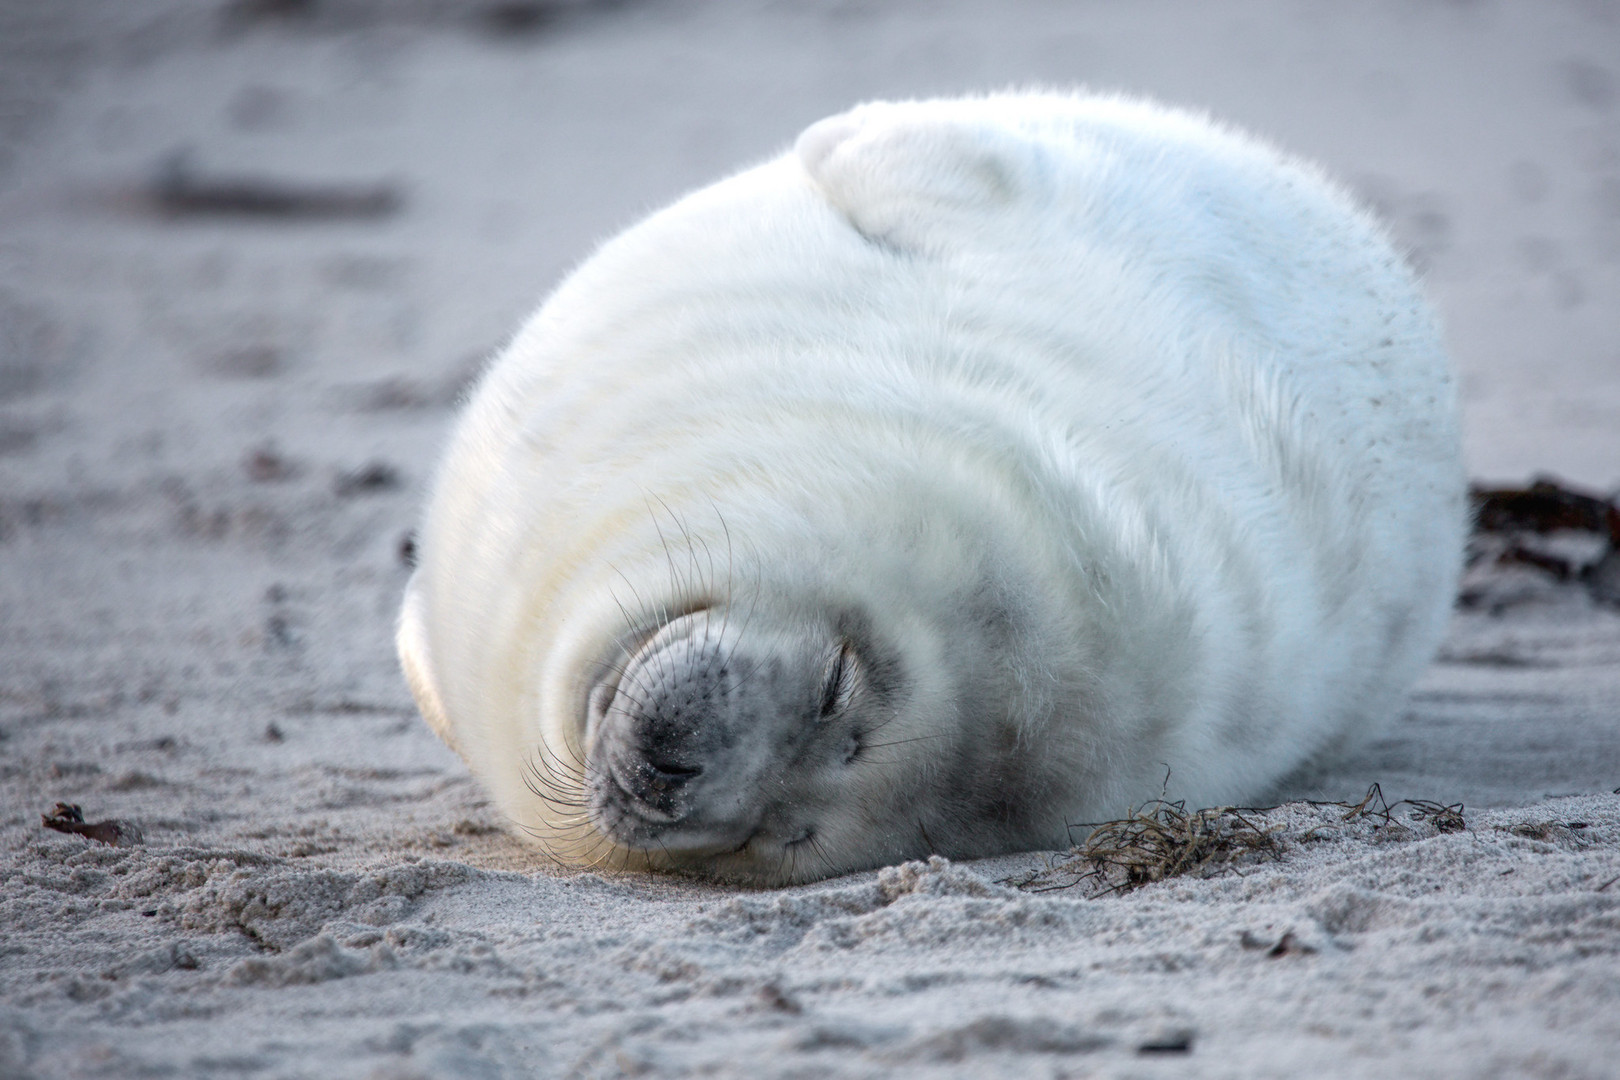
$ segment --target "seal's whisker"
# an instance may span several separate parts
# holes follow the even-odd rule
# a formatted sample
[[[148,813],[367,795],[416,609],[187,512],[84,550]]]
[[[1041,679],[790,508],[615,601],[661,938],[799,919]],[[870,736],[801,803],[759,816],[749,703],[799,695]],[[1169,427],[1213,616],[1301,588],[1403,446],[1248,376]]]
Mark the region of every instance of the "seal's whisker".
[[[652,692],[652,688],[642,686],[638,679],[626,668],[610,668],[618,675],[614,690],[614,697],[624,696],[641,709],[650,708],[649,696]]]
[[[876,749],[932,740],[937,739],[948,738],[944,733],[931,735],[925,735],[881,742],[862,742],[862,749]],[[877,727],[870,730],[878,730]]]
[[[538,750],[534,760],[525,761],[524,779],[526,783],[542,787],[548,793],[564,797],[577,798],[583,791],[583,784],[575,782],[570,778],[557,776],[550,763],[544,760]],[[537,795],[542,793],[536,790]]]
[[[927,855],[932,855],[938,853],[938,849],[929,835],[923,820],[919,816],[917,824],[919,832],[924,844],[924,850]]]
[[[565,740],[563,744],[563,752],[569,756],[569,761],[565,761],[547,739],[542,738],[536,747],[536,754],[549,770],[553,769],[553,763],[564,764],[582,765],[574,748]],[[576,769],[575,774],[578,782],[583,784],[583,778]]]
[[[691,575],[687,582],[687,593],[702,594],[709,592],[707,583],[702,581],[701,568],[697,565],[693,536],[684,517],[677,513],[662,496],[655,496],[669,515],[672,523],[681,533],[687,555],[688,569]],[[693,578],[704,586],[701,590],[694,590],[691,585]]]
[[[514,822],[518,828],[527,834],[538,839],[557,839],[568,840],[590,827],[589,822],[576,812],[565,813],[561,822],[556,821],[542,812],[539,816],[541,824],[545,826],[544,831],[536,829],[521,821]],[[580,808],[578,802],[565,807],[568,811],[576,811]],[[547,802],[542,795],[542,803]]]
[[[717,575],[713,550],[706,538],[699,536],[699,542],[703,545],[709,568],[709,578],[705,589],[712,596],[723,596],[721,624],[717,631],[720,644],[724,646],[730,626],[733,609],[733,544],[729,527],[712,493],[705,491],[704,496],[714,513],[726,542],[726,572],[725,587],[723,591],[716,588]]]
[[[722,530],[726,543],[726,603],[728,620],[732,605],[734,574],[734,548],[732,536],[728,523],[717,502],[710,495],[710,501]]]
[[[671,620],[671,614],[669,609],[661,599],[655,606],[644,599],[634,583],[622,569],[615,565],[613,569],[631,590],[631,594],[641,615],[639,619],[626,618],[630,626],[639,627],[649,624],[660,626],[668,625]],[[657,526],[656,515],[652,515],[650,503],[648,509],[661,541],[663,540],[662,533]],[[665,549],[667,561],[668,555],[666,543]],[[619,608],[624,611],[622,603]]]
[[[696,543],[702,547],[704,556],[707,563],[708,576],[704,583],[704,591],[706,595],[713,596],[719,594],[716,586],[717,572],[714,551],[707,538],[699,534],[696,538]]]
[[[531,763],[527,763],[522,779],[526,787],[545,807],[560,814],[560,821],[552,818],[542,811],[541,818],[548,828],[560,832],[589,822],[583,785],[576,786],[562,781],[550,772],[549,767],[543,770]]]
[[[818,836],[813,831],[806,839],[807,843],[814,852],[830,876],[836,873],[836,866],[826,852]]]
[[[764,669],[764,663],[757,661],[750,663],[745,659],[734,656],[728,661],[731,670],[738,672],[730,684],[732,694],[739,693],[748,688],[753,681]]]
[[[552,838],[548,835],[518,822],[517,827],[540,843],[540,848],[543,856],[559,869],[569,869],[568,865],[564,862],[558,854],[553,851],[548,842]]]
[[[613,598],[625,614],[629,625],[638,626],[651,619],[654,613],[652,609],[643,598],[630,576],[615,562],[609,562],[608,566],[624,583],[628,587],[635,602],[636,614],[633,616],[626,612],[623,603],[619,599],[616,592],[612,593]]]
[[[600,669],[614,675],[614,694],[625,693],[638,705],[645,707],[645,701],[629,693],[628,687],[634,682],[630,677],[631,668],[628,659],[621,663],[615,660],[603,661]],[[615,604],[619,609],[627,626],[636,627],[643,621],[631,615],[616,594],[611,594]],[[615,570],[622,575],[622,571]]]
[[[658,515],[651,505],[651,500],[655,498],[662,504],[662,498],[655,495],[647,495],[647,509],[664,554],[670,576],[673,594],[678,597],[684,597],[690,593],[689,584],[682,580],[675,564],[668,540],[658,519]],[[667,625],[675,618],[668,607],[664,606],[662,613],[662,624]]]
[[[546,806],[563,814],[567,820],[580,818],[580,800],[574,793],[561,791],[551,788],[546,782],[526,776],[524,782],[529,791]],[[548,825],[554,823],[551,819],[547,818]]]
[[[643,598],[634,583],[622,569],[615,565],[611,568],[627,585],[636,604],[637,614],[631,615],[614,592],[612,598],[625,618],[627,626],[638,631],[649,624],[664,625],[668,623],[668,609],[660,606],[657,610]]]
[[[529,774],[550,795],[564,802],[567,809],[581,811],[586,804],[587,788],[584,770],[577,761],[572,769],[543,741],[536,748],[533,760],[526,762]],[[538,796],[547,797],[540,792],[535,791]]]
[[[577,777],[583,789],[587,772],[587,764],[580,751],[571,744],[565,742],[563,748],[567,756],[563,763],[569,767],[572,774]],[[557,751],[550,751],[555,755]]]
[[[596,844],[585,853],[588,860],[586,869],[597,869],[609,862],[618,852],[621,862],[621,870],[628,862],[629,854],[616,843],[605,832],[598,830]]]
[[[856,758],[861,764],[886,768],[891,767],[900,767],[906,765],[906,760],[902,758],[892,758],[868,757],[863,754]]]
[[[524,782],[529,791],[545,805],[563,813],[567,819],[577,819],[584,816],[580,810],[582,803],[579,792],[553,786],[555,782],[536,776],[525,775]]]
[[[899,713],[893,713],[886,718],[865,729],[863,736],[869,736],[878,732],[900,719]]]

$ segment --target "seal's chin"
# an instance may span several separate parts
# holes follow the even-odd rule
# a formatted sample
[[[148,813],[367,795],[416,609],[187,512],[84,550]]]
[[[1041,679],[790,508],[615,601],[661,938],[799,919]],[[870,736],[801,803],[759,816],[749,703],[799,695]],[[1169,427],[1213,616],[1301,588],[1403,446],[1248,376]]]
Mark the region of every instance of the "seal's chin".
[[[678,791],[691,777],[660,777],[658,769],[641,760],[628,762],[608,761],[602,768],[589,771],[587,782],[591,810],[598,828],[616,843],[630,849],[683,858],[701,858],[738,853],[746,849],[762,835],[762,830],[750,821],[714,821],[694,812],[690,800],[661,798],[670,791]]]
[[[600,788],[593,780],[590,800],[596,825],[608,838],[628,849],[686,858],[702,858],[736,853],[746,849],[760,834],[760,829],[716,830],[712,828],[694,828],[677,816],[662,811],[642,801],[609,770]]]

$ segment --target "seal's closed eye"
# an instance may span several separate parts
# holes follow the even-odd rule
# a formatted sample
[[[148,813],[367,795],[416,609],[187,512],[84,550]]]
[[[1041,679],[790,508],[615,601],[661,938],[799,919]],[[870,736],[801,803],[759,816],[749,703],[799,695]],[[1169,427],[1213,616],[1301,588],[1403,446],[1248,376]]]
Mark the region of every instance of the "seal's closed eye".
[[[827,664],[820,702],[819,719],[826,720],[846,707],[854,690],[857,673],[857,663],[853,645],[847,641],[841,641],[835,647]]]

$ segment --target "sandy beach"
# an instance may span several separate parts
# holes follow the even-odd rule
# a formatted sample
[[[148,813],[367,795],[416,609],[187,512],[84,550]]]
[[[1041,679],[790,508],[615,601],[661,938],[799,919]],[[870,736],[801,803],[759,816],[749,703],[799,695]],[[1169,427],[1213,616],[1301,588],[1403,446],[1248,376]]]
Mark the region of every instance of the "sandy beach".
[[[1397,724],[1341,762],[1269,795],[1266,850],[1227,868],[1110,894],[1057,872],[1062,852],[909,864],[794,888],[751,892],[656,876],[554,869],[510,835],[460,762],[418,719],[391,647],[409,534],[460,393],[538,300],[600,240],[680,193],[782,150],[806,124],[863,99],[1030,85],[1116,88],[1214,112],[1327,165],[1383,216],[1426,279],[1460,369],[1470,475],[1508,485],[1546,473],[1601,496],[1620,489],[1620,11],[1602,0],[1143,3],[702,0],[492,3],[463,0],[0,0],[0,1077],[985,1077],[1620,1077],[1620,605],[1531,564],[1475,567],[1446,643]],[[106,843],[41,827],[58,802],[119,826]],[[1590,563],[1602,541],[1568,534],[1536,541]]]

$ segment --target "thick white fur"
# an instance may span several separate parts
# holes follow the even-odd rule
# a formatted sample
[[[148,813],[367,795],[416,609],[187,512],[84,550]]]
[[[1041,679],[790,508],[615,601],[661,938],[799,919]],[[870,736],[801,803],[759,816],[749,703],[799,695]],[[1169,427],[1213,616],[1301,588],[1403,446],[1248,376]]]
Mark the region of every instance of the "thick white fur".
[[[606,850],[584,819],[549,809],[525,781],[538,752],[564,764],[582,759],[582,715],[593,664],[631,612],[679,608],[701,592],[860,602],[902,652],[915,683],[907,730],[973,727],[1025,750],[1020,771],[984,780],[1037,790],[1051,811],[1022,843],[1063,844],[1065,822],[1094,820],[1158,793],[1168,765],[1172,794],[1204,805],[1254,797],[1290,770],[1387,720],[1435,648],[1451,602],[1466,522],[1452,379],[1430,311],[1379,228],[1313,168],[1197,116],[1113,97],[1008,94],[976,99],[870,104],[808,128],[792,152],[690,195],[610,241],[562,285],[496,360],[458,424],[428,505],[398,643],[421,709],[519,826],[562,860],[596,859]],[[960,605],[987,596],[1003,618],[992,663]],[[846,825],[843,869],[906,853],[886,840],[861,847],[863,822]],[[993,720],[966,706],[952,671],[984,669]],[[930,743],[921,740],[891,782],[928,784]]]

